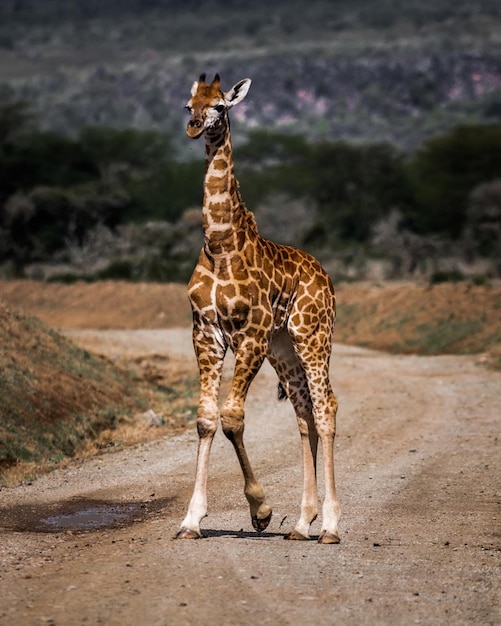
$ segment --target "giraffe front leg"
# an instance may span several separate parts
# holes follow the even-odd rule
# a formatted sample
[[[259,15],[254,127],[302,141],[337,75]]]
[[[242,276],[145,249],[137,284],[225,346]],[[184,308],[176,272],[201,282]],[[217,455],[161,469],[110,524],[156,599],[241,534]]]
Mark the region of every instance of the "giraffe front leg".
[[[215,431],[214,430],[199,438],[196,477],[194,490],[189,505],[187,513],[176,536],[177,539],[192,539],[201,537],[200,523],[203,518],[207,516],[207,486],[208,470],[210,451]]]
[[[195,483],[193,492],[186,515],[176,536],[179,539],[201,538],[200,521],[207,516],[207,483],[210,452],[214,436],[217,429],[218,413],[217,404],[201,397],[197,420],[197,428],[199,439]]]
[[[234,448],[241,467],[244,478],[244,493],[249,505],[252,524],[254,529],[258,532],[264,531],[269,525],[272,515],[272,509],[266,502],[263,488],[257,480],[255,476],[246,451],[243,440],[244,426],[244,417],[243,404],[235,401],[230,397],[225,403],[221,412],[221,419],[224,433],[232,444]]]
[[[251,342],[242,342],[235,355],[236,361],[231,390],[221,410],[221,420],[224,434],[231,442],[235,450],[244,478],[244,493],[249,504],[252,524],[256,531],[261,532],[265,530],[269,524],[272,516],[272,509],[265,501],[265,496],[263,488],[256,479],[243,442],[244,426],[244,402],[250,385],[263,362],[266,352],[266,342],[253,341]]]
[[[192,539],[201,537],[200,524],[201,520],[207,516],[207,484],[210,452],[218,421],[218,411],[217,400],[225,352],[225,347],[215,339],[208,334],[199,333],[194,329],[194,344],[200,371],[200,396],[197,417],[197,430],[199,439],[196,470],[195,485],[186,515],[176,536],[179,539]]]

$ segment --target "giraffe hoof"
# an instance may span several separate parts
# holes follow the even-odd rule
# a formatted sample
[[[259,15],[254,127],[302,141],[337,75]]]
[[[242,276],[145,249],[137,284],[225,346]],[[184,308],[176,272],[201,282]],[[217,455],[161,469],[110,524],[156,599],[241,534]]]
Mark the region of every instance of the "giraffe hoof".
[[[284,540],[301,541],[305,541],[309,540],[309,537],[302,534],[295,530],[292,530],[284,536]]]
[[[257,518],[257,516],[253,517],[252,518],[252,524],[254,529],[259,533],[264,531],[268,526],[270,522],[272,516],[272,512],[270,510],[270,513],[265,517],[261,519]]]
[[[336,544],[340,543],[340,538],[338,534],[336,533],[331,533],[326,531],[322,531],[318,539],[318,543],[321,544]]]
[[[196,531],[186,528],[182,527],[177,533],[175,537],[177,539],[197,539],[201,537],[201,534],[196,532]]]

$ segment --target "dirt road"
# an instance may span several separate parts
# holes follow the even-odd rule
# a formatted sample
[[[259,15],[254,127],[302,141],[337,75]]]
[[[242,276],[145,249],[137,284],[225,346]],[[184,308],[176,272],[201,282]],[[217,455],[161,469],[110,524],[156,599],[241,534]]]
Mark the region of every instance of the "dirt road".
[[[336,344],[331,377],[340,403],[336,444],[337,484],[343,510],[340,546],[282,541],[282,534],[293,526],[299,513],[301,478],[299,438],[290,404],[275,401],[276,378],[265,366],[251,389],[247,405],[246,440],[251,459],[275,512],[268,530],[259,536],[251,528],[238,465],[231,446],[219,432],[214,443],[209,486],[209,516],[203,523],[205,538],[194,542],[172,540],[191,494],[196,450],[195,431],[94,458],[43,477],[34,483],[0,491],[0,624],[115,625],[297,625],[316,625],[501,624],[501,477],[500,414],[501,374],[477,366],[474,357],[432,357],[396,356]],[[71,337],[87,347],[94,343],[107,355],[165,353],[172,358],[193,360],[188,329],[140,331],[75,331]]]

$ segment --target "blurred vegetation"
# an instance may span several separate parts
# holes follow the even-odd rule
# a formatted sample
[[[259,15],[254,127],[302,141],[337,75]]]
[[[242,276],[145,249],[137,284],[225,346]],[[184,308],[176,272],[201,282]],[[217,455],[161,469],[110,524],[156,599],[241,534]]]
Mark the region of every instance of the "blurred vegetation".
[[[464,126],[453,129],[450,133],[429,140],[415,153],[409,167],[410,177],[414,200],[414,209],[411,213],[412,224],[417,232],[426,233],[439,232],[457,239],[464,230],[466,222],[471,193],[478,185],[501,178],[501,165],[499,157],[501,145],[501,125],[485,125],[483,126]],[[436,210],[428,210],[434,206]]]
[[[236,167],[246,205],[256,213],[262,233],[278,241],[300,246],[319,256],[336,275],[358,265],[362,274],[370,257],[387,262],[386,277],[411,275],[419,271],[429,276],[462,276],[461,265],[484,260],[480,273],[492,278],[501,272],[501,125],[461,126],[424,142],[417,150],[405,152],[388,143],[354,144],[343,142],[310,142],[302,137],[255,129],[236,150]],[[74,139],[38,129],[25,103],[4,99],[0,101],[0,261],[4,276],[86,278],[123,278],[133,280],[187,281],[201,246],[201,208],[203,168],[202,160],[180,161],[174,158],[169,137],[152,131],[95,127],[82,129]],[[436,259],[453,256],[453,265],[441,266]],[[48,272],[43,264],[57,268]]]
[[[137,17],[148,21],[151,45],[158,45],[160,40],[165,47],[186,49],[183,25],[194,29],[197,34],[192,43],[194,51],[210,49],[213,44],[213,28],[219,26],[219,38],[229,44],[237,38],[251,37],[263,44],[285,39],[316,38],[357,28],[361,29],[386,30],[393,28],[421,30],[425,28],[449,26],[452,19],[459,23],[479,17],[501,18],[501,8],[496,0],[478,0],[474,3],[464,0],[409,0],[404,3],[388,0],[338,0],[334,3],[323,0],[276,0],[271,4],[265,0],[256,0],[251,4],[238,0],[219,0],[216,11],[212,0],[186,0],[182,3],[170,0],[48,0],[41,3],[37,0],[3,0],[0,6],[0,20],[10,27],[15,26],[72,24],[76,26],[99,20],[107,21],[114,27],[114,38],[135,39],[142,30]],[[7,30],[4,36],[5,44],[9,42]]]
[[[220,73],[226,86],[245,76],[253,77],[252,106],[239,112],[242,128],[268,127],[303,135],[310,141],[342,139],[349,141],[389,141],[406,149],[416,147],[423,139],[464,123],[501,122],[500,55],[501,6],[497,0],[410,0],[404,3],[393,0],[285,0],[245,3],[241,0],[201,1],[145,0],[3,0],[0,4],[0,81],[16,98],[31,101],[43,128],[75,137],[81,129],[92,125],[165,131],[186,160],[188,149],[182,134],[182,109],[191,81],[203,71]]]

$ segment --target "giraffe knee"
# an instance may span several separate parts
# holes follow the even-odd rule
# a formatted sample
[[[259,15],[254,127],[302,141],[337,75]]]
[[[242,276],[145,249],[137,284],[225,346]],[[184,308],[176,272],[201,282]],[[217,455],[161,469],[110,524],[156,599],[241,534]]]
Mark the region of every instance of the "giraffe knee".
[[[217,419],[209,418],[205,416],[198,416],[196,424],[197,426],[197,433],[200,438],[205,438],[214,435],[217,429]]]
[[[243,408],[239,409],[235,408],[231,409],[223,407],[221,414],[221,421],[224,434],[229,440],[233,440],[237,434],[242,433],[244,428],[244,415]]]
[[[219,413],[217,403],[213,400],[202,396],[199,401],[196,424],[199,437],[202,438],[213,436],[217,430]]]
[[[244,429],[243,420],[227,419],[222,420],[222,425],[223,431],[226,437],[232,442],[238,434],[242,434]]]

